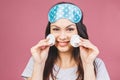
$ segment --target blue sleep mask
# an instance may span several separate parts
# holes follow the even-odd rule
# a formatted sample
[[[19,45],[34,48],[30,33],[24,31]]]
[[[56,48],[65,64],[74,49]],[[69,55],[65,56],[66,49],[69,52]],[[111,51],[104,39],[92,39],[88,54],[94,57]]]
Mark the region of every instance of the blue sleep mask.
[[[82,11],[76,6],[72,4],[66,4],[68,3],[64,4],[58,4],[51,8],[48,14],[48,20],[52,23],[53,23],[62,18],[68,19],[69,20],[74,23],[77,23],[81,20],[82,16]]]

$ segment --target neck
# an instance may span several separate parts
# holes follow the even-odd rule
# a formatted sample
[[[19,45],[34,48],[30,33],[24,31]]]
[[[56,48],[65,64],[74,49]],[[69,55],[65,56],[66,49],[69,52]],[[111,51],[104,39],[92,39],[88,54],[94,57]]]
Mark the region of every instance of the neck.
[[[63,69],[72,67],[76,65],[75,62],[74,58],[73,57],[72,53],[68,52],[59,52],[59,56],[56,63],[59,67],[63,68]]]

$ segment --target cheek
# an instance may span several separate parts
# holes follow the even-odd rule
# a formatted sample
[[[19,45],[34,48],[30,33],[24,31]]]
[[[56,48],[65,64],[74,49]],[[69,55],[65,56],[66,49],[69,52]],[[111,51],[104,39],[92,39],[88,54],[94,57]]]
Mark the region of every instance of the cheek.
[[[53,34],[56,39],[59,35],[58,33],[57,33],[50,33]]]
[[[50,34],[53,34],[55,38],[58,34],[59,33],[57,33],[52,30],[50,30]]]
[[[66,35],[71,39],[72,36],[77,34],[78,36],[78,33],[76,32],[72,32],[74,33],[67,33]]]
[[[58,38],[59,34],[57,33],[51,32],[50,34],[54,35],[56,41]]]

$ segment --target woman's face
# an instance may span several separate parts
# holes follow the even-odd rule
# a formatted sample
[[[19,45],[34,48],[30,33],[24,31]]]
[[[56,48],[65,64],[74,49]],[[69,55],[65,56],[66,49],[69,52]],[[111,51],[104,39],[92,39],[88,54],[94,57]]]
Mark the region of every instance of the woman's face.
[[[52,33],[55,37],[56,41],[55,47],[56,46],[59,52],[67,52],[71,51],[73,47],[70,45],[70,40],[72,35],[77,34],[78,34],[77,29],[75,23],[73,23],[70,21],[66,19],[58,19],[60,20],[55,21],[57,22],[51,23],[50,27],[51,27],[50,29],[51,35]]]

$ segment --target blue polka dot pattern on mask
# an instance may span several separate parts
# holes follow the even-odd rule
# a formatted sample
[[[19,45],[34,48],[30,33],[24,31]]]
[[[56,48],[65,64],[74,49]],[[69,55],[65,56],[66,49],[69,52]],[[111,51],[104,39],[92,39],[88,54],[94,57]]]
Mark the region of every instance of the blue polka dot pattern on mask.
[[[80,9],[76,6],[72,4],[59,4],[57,5],[50,9],[50,10],[48,14],[48,20],[52,23],[57,21],[58,20],[62,18],[65,18],[69,20],[74,23],[78,23],[80,21],[82,17],[82,13]]]

